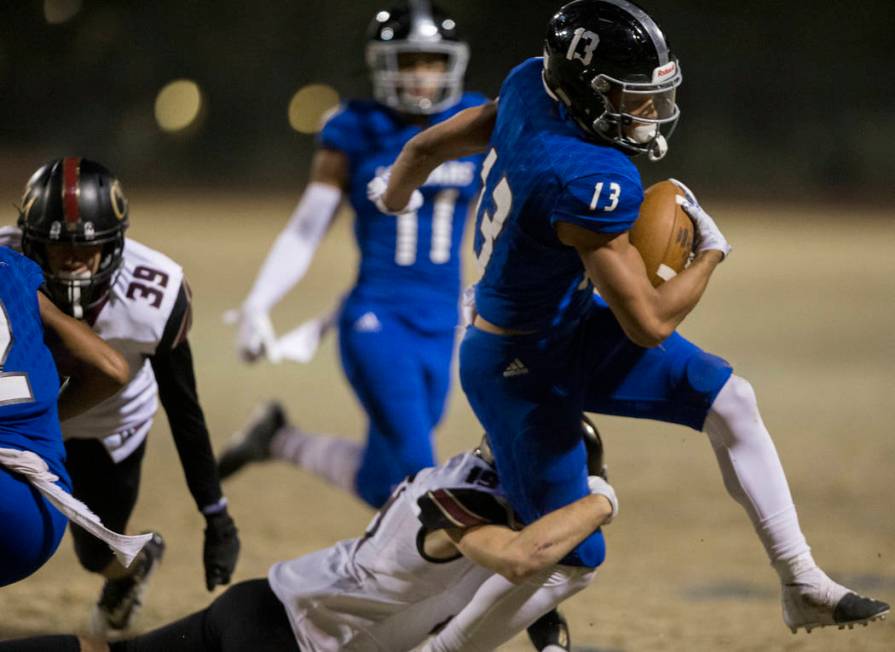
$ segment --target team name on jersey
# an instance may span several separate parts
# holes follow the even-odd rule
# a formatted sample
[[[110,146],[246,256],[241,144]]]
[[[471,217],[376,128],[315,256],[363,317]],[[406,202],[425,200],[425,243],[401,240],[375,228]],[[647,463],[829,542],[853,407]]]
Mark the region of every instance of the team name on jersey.
[[[430,175],[423,186],[435,186],[464,187],[469,185],[475,181],[476,164],[469,161],[449,161],[437,167]],[[388,168],[381,167],[376,169],[377,175],[383,174]]]

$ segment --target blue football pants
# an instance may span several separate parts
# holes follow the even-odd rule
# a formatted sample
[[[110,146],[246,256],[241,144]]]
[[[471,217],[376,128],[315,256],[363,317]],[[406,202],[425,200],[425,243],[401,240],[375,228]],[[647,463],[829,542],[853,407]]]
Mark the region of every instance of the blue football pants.
[[[580,435],[580,419],[583,411],[664,421],[701,429],[711,404],[733,371],[725,360],[705,352],[676,333],[656,348],[643,349],[629,340],[604,302],[597,297],[583,317],[548,335],[498,336],[469,326],[460,349],[460,381],[474,411],[488,434],[502,487],[521,520],[527,523],[587,495],[586,451]],[[605,543],[599,530],[577,547],[562,563],[594,568],[605,558]]]
[[[358,496],[377,509],[387,500],[393,488],[407,476],[435,464],[432,435],[443,414],[449,387],[455,337],[453,329],[432,334],[419,332],[383,307],[367,303],[360,305],[352,302],[344,307],[339,326],[340,353],[343,369],[369,420],[367,439],[356,481]]]
[[[0,466],[0,586],[5,586],[23,579],[37,571],[55,552],[64,534],[68,519],[53,506],[21,476]],[[67,479],[59,482],[60,486],[70,492]]]

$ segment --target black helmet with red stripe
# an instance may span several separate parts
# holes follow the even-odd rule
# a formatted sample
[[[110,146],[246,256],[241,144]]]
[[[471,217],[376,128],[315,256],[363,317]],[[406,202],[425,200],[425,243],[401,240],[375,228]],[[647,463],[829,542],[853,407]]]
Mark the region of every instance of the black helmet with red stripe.
[[[51,298],[56,305],[75,318],[84,318],[88,310],[102,303],[107,297],[114,277],[121,265],[124,245],[124,233],[128,225],[128,205],[119,182],[109,170],[97,162],[77,157],[67,157],[46,163],[34,173],[25,187],[18,224],[22,232],[22,249],[24,254],[38,263],[43,270]],[[87,269],[62,269],[50,261],[55,258],[54,249],[76,253],[95,252],[94,261]]]

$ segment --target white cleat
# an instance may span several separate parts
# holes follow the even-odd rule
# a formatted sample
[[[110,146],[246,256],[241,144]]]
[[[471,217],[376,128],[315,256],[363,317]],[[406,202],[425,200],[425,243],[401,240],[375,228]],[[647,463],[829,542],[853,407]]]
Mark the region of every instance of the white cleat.
[[[847,627],[852,630],[855,624],[866,625],[875,620],[883,620],[891,609],[887,603],[861,596],[834,582],[819,569],[804,581],[784,585],[782,598],[784,623],[794,634],[802,627],[809,633],[816,628],[836,625],[840,629]]]

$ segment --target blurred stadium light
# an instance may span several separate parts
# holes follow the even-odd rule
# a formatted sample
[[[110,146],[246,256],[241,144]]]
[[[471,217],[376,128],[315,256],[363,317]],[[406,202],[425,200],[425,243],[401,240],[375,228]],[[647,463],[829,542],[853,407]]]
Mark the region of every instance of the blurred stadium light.
[[[61,24],[73,18],[82,8],[82,0],[44,0],[44,15],[48,23],[53,24]]]
[[[194,123],[199,116],[202,108],[202,94],[197,84],[193,80],[181,79],[170,82],[163,87],[158,94],[155,103],[155,117],[160,128],[167,132],[176,132],[185,129]]]
[[[295,100],[296,90],[311,84],[329,84],[343,99],[371,96],[364,56],[367,23],[400,0],[267,0],[263,5],[226,0],[209,3],[162,0],[123,3],[119,0],[26,0],[0,3],[0,172],[27,157],[27,170],[62,152],[79,152],[110,163],[123,177],[137,176],[149,183],[266,183],[291,187],[306,171],[318,117],[306,99]],[[893,0],[831,1],[827,3],[781,3],[777,0],[753,0],[747,3],[707,3],[703,0],[641,0],[668,33],[685,75],[679,95],[682,117],[668,157],[658,164],[643,166],[645,181],[678,175],[706,191],[754,198],[803,197],[882,201],[895,195],[895,163],[890,151],[895,138],[895,113],[888,83],[895,8]],[[546,21],[562,0],[436,0],[452,17],[472,48],[467,87],[494,98],[508,72],[523,59],[540,54]],[[175,78],[200,82],[199,110],[180,138],[167,138],[152,112],[158,91]]]
[[[293,96],[289,104],[288,113],[289,124],[295,131],[305,134],[315,134],[320,130],[324,116],[339,104],[339,94],[333,87],[323,84],[310,84],[298,90]]]

